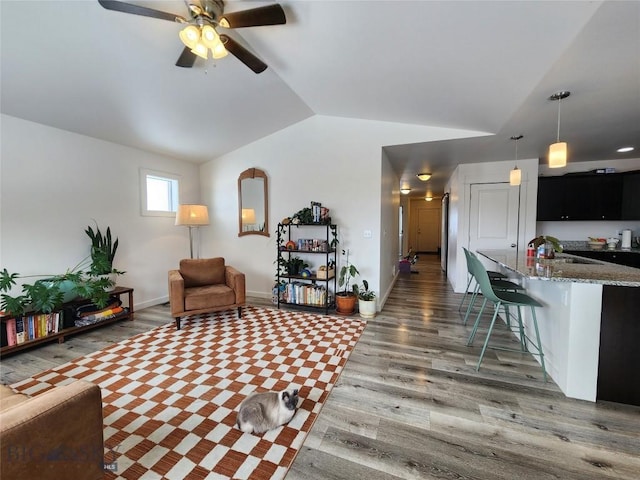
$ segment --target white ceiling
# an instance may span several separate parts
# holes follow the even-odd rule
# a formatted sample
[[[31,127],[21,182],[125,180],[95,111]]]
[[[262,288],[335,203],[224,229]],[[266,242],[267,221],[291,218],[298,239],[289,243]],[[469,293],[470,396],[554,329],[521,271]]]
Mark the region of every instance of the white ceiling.
[[[182,50],[176,23],[105,10],[95,1],[0,1],[1,38],[1,113],[189,161],[205,162],[316,114],[485,131],[489,136],[459,140],[385,147],[403,183],[425,190],[415,176],[418,171],[432,171],[432,191],[437,194],[456,164],[514,159],[515,147],[511,135],[524,134],[519,146],[519,158],[544,158],[547,145],[555,141],[558,103],[547,100],[555,92],[568,89],[572,95],[562,102],[561,140],[569,142],[570,162],[638,157],[640,148],[640,2],[534,1],[282,1],[288,20],[286,25],[246,28],[230,32],[270,66],[258,76],[232,56],[214,62],[199,60],[191,70],[173,65]],[[129,1],[136,4],[186,16],[184,1]],[[226,11],[238,11],[273,2],[228,1]],[[637,148],[632,154],[618,155],[614,149],[629,143]]]

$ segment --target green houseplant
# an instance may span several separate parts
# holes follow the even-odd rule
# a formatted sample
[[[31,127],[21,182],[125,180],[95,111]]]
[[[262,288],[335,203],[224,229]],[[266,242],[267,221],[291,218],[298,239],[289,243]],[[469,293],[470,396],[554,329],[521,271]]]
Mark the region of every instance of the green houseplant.
[[[361,317],[367,318],[371,318],[375,316],[376,310],[376,302],[375,300],[376,296],[375,291],[369,290],[369,286],[368,281],[363,279],[362,282],[362,286],[356,286],[357,290],[357,294],[359,307],[359,312]]]
[[[96,276],[101,275],[118,274],[125,273],[113,269],[113,262],[119,243],[118,238],[112,239],[110,227],[107,227],[104,236],[96,222],[95,230],[90,226],[84,231],[91,240],[91,247],[90,254],[91,262],[89,274]]]
[[[112,240],[110,228],[103,235],[96,223],[96,231],[90,225],[85,231],[92,241],[90,254],[73,267],[60,274],[48,275],[44,274],[23,276],[18,273],[9,273],[5,267],[0,273],[0,309],[13,315],[21,315],[28,311],[49,313],[60,309],[64,303],[78,297],[90,300],[101,308],[107,305],[109,298],[109,291],[115,284],[114,277],[125,272],[113,268],[113,261],[118,245],[118,239]],[[17,285],[17,280],[36,279],[32,282],[23,282],[21,288],[21,294],[11,296],[8,292]]]
[[[339,287],[345,287],[336,293],[336,309],[338,314],[348,315],[354,313],[358,292],[358,288],[357,284],[350,285],[351,283],[359,273],[357,267],[349,262],[349,250],[342,250],[342,255],[346,257],[346,260],[339,273],[338,282]]]
[[[5,267],[0,273],[0,302],[0,308],[4,311],[13,315],[21,315],[28,311],[49,313],[60,309],[65,301],[78,297],[89,299],[101,308],[107,305],[109,297],[108,289],[111,285],[109,279],[105,277],[93,277],[80,270],[73,268],[62,274],[48,275],[21,276],[17,273],[9,273]],[[23,283],[21,294],[13,296],[6,293],[17,284],[17,279],[38,278],[30,283]]]
[[[279,259],[279,263],[282,268],[287,275],[299,275],[301,271],[305,268],[309,266],[309,264],[301,258],[296,256],[293,256],[288,259],[282,258]]]
[[[554,253],[557,252],[559,253],[562,252],[563,248],[559,240],[555,237],[547,235],[539,235],[528,242],[528,245],[533,247],[537,257],[537,250],[541,245],[545,245],[545,255],[549,258],[554,258]]]

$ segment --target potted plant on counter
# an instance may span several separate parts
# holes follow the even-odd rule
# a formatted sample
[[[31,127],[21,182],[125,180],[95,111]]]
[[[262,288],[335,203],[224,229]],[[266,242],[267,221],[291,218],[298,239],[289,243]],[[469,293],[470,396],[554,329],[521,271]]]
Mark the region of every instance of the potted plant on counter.
[[[555,237],[547,235],[540,235],[529,241],[528,246],[533,247],[536,257],[545,258],[555,258],[555,252],[562,253],[563,248],[559,240]]]
[[[349,249],[345,250],[342,250],[342,255],[346,256],[345,264],[341,267],[338,282],[339,287],[344,287],[343,289],[336,293],[336,310],[338,314],[345,315],[352,315],[355,311],[355,306],[357,298],[358,290],[357,284],[351,285],[351,283],[359,273],[357,267],[349,262]]]
[[[359,308],[359,312],[361,317],[368,318],[374,318],[376,311],[376,296],[375,292],[369,289],[369,285],[367,280],[362,280],[362,286],[357,288],[357,293]]]

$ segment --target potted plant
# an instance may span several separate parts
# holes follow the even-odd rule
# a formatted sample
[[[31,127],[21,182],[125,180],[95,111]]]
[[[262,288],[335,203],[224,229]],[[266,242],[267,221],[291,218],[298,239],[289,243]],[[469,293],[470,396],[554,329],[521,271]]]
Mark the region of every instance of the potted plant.
[[[362,286],[357,288],[357,294],[359,306],[359,312],[361,317],[368,318],[374,318],[376,311],[376,303],[375,299],[376,295],[374,291],[369,290],[369,285],[367,280],[362,280]]]
[[[44,274],[23,276],[17,273],[9,273],[5,267],[0,273],[0,308],[13,315],[21,315],[28,311],[50,313],[60,309],[63,304],[77,298],[87,299],[94,303],[101,308],[107,305],[109,298],[109,292],[115,284],[114,277],[125,272],[113,268],[113,261],[118,245],[118,239],[112,240],[110,228],[103,234],[96,224],[96,231],[90,225],[85,231],[92,241],[90,254],[73,267],[61,274],[49,275]],[[9,291],[17,284],[17,280],[35,278],[36,280],[22,284],[21,293],[17,295],[9,295]]]
[[[0,295],[0,308],[7,313],[18,316],[30,311],[49,313],[60,309],[65,302],[77,297],[89,299],[101,308],[107,305],[109,298],[107,290],[110,285],[108,278],[90,276],[75,267],[62,274],[54,275],[45,275],[21,276],[17,273],[9,273],[5,267],[0,273],[0,292],[5,292]],[[21,294],[13,296],[6,293],[17,284],[16,279],[42,277],[31,283],[23,283]]]
[[[355,313],[355,306],[357,298],[358,288],[357,284],[351,285],[351,283],[359,273],[357,267],[349,262],[349,250],[342,250],[342,255],[346,256],[345,264],[341,267],[337,285],[344,288],[340,291],[336,293],[336,307],[337,313],[344,315],[349,315]]]
[[[113,268],[113,261],[118,247],[119,241],[117,237],[113,241],[110,228],[108,226],[104,236],[96,222],[95,232],[92,227],[88,226],[85,232],[91,240],[91,248],[90,253],[91,263],[88,274],[92,276],[106,276],[110,283],[110,287],[115,286],[115,276],[125,273]]]
[[[562,253],[563,248],[559,240],[555,237],[547,235],[540,235],[529,241],[528,245],[534,248],[535,254],[537,257],[546,258],[555,258],[555,252]]]
[[[292,276],[299,275],[302,270],[309,266],[309,264],[301,258],[296,256],[293,256],[288,259],[280,258],[279,261],[280,265],[285,269],[286,274]]]

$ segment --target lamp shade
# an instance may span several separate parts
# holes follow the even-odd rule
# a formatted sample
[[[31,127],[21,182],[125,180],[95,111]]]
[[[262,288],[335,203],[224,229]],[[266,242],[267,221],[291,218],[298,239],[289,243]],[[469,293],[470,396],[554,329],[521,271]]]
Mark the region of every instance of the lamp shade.
[[[549,149],[548,160],[548,164],[549,168],[560,168],[566,166],[567,156],[567,142],[559,142],[550,145]]]
[[[513,186],[519,186],[521,183],[521,170],[516,167],[510,171],[510,185]]]
[[[421,181],[426,181],[430,179],[432,175],[429,173],[420,173],[416,175]]]
[[[209,225],[209,219],[207,206],[195,204],[184,204],[179,206],[176,216],[175,225],[192,226]]]
[[[243,224],[255,224],[256,222],[256,214],[255,209],[251,208],[247,209],[242,209],[242,220]]]
[[[184,45],[190,48],[194,48],[200,38],[200,32],[198,28],[194,25],[190,25],[185,28],[179,32],[179,36]]]

